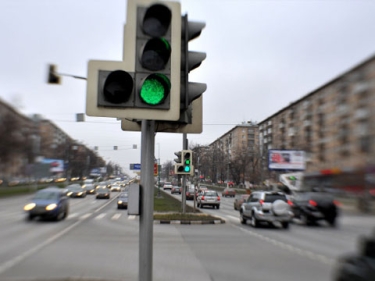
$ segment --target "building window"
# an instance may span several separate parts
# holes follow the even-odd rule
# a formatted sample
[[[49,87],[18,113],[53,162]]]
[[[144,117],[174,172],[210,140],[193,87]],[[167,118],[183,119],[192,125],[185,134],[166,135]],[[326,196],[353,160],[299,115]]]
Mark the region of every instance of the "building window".
[[[371,140],[370,136],[361,136],[359,139],[359,148],[361,152],[366,153],[370,152],[371,150]]]

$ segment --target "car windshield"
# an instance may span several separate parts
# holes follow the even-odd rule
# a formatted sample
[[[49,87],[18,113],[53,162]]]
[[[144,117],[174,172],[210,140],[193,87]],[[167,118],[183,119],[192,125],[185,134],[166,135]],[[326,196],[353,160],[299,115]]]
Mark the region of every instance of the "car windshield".
[[[127,198],[128,197],[128,193],[124,193],[120,194],[119,198]]]
[[[204,195],[207,196],[217,196],[217,193],[212,191],[208,191],[210,192],[205,192]]]
[[[281,200],[286,201],[286,199],[285,195],[279,194],[267,194],[266,193],[264,202],[272,203],[277,200]]]
[[[54,200],[58,198],[58,194],[57,192],[53,192],[41,191],[42,192],[37,192],[34,197],[34,199],[39,199]]]
[[[107,189],[101,188],[102,189],[98,189],[97,192],[100,193],[106,193],[109,191]]]
[[[75,186],[69,186],[66,188],[70,191],[81,191],[82,188],[78,185],[73,185]]]

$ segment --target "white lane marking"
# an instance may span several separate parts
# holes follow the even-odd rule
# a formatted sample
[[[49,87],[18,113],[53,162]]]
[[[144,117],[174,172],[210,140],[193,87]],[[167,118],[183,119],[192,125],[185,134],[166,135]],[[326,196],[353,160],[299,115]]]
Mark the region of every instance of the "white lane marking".
[[[93,213],[88,213],[80,217],[80,220],[84,220],[91,216],[92,214]]]
[[[106,213],[102,213],[100,214],[94,218],[98,220],[101,219],[106,216]]]
[[[122,216],[120,215],[122,214],[118,213],[114,215],[113,215],[111,219],[112,220],[117,220]]]
[[[128,218],[128,220],[135,220],[136,216],[134,215],[129,215]]]
[[[0,274],[19,263],[23,260],[35,253],[44,247],[52,243],[83,222],[82,220],[81,220],[74,223],[55,235],[46,240],[40,244],[30,249],[10,260],[0,265]]]
[[[313,260],[319,261],[325,264],[332,266],[335,264],[335,260],[326,256],[314,253],[310,251],[301,249],[292,245],[278,241],[276,240],[257,233],[249,229],[246,229],[235,225],[231,225],[234,227],[240,230],[260,239],[289,251],[305,257],[309,258]]]
[[[68,217],[69,219],[74,218],[78,216],[78,213],[70,213],[72,214],[68,214]]]
[[[235,220],[233,221],[239,222],[240,220],[240,218],[239,217],[235,217],[230,215],[225,216],[227,217],[231,220]]]

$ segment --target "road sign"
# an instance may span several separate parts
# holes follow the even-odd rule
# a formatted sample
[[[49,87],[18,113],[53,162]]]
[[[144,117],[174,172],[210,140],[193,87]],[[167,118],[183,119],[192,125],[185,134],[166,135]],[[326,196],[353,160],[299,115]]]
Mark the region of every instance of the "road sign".
[[[130,170],[141,170],[141,164],[130,164]]]
[[[154,163],[154,176],[157,176],[158,174],[158,164],[156,163]]]

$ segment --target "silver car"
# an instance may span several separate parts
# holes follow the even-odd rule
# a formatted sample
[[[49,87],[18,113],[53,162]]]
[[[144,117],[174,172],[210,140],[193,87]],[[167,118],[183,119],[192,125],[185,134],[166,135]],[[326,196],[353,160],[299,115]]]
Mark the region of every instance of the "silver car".
[[[216,191],[212,190],[206,190],[199,193],[197,200],[197,207],[202,208],[204,207],[202,206],[211,206],[218,209],[220,208],[220,197],[218,193]]]
[[[242,205],[240,211],[240,220],[242,224],[246,224],[249,219],[253,227],[258,227],[261,222],[265,222],[269,223],[280,222],[284,229],[288,228],[293,216],[291,209],[291,203],[283,192],[265,191],[258,191],[252,193],[246,201]]]

